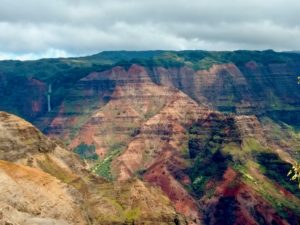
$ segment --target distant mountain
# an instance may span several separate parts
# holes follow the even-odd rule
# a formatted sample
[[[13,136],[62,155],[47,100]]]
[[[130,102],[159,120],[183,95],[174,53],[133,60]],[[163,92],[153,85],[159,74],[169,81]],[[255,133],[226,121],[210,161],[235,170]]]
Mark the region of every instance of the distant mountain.
[[[300,51],[288,51],[285,53],[295,53],[300,54]]]
[[[143,224],[147,217],[154,224],[300,224],[300,191],[295,183],[286,176],[293,163],[300,160],[300,87],[297,83],[300,72],[300,54],[269,51],[236,51],[232,52],[183,51],[103,52],[89,57],[57,59],[46,59],[35,61],[0,61],[0,109],[21,116],[34,124],[50,137],[60,140],[86,163],[86,168],[98,176],[106,179],[106,184],[120,186],[134,181],[148,184],[154,187],[159,187],[170,202],[166,203],[164,197],[149,195],[149,201],[155,200],[159,205],[157,213],[151,212],[152,207],[141,208],[142,203],[136,206],[136,210],[143,209],[148,215],[134,211],[134,224]],[[165,220],[161,213],[170,203],[177,211],[168,208],[170,213]],[[120,204],[127,214],[122,204],[131,206],[127,201],[132,202],[129,198],[123,197]],[[146,188],[137,193],[148,193]],[[102,210],[112,207],[104,204]],[[99,191],[106,185],[99,185]],[[119,193],[127,192],[122,189]],[[76,161],[74,165],[81,164]]]

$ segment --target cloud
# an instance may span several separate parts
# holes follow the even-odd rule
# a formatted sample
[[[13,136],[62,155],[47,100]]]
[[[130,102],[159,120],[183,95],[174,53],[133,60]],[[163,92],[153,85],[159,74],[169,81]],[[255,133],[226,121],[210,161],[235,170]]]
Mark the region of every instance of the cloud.
[[[14,59],[17,60],[32,60],[46,58],[61,58],[72,57],[68,53],[62,50],[54,49],[50,49],[45,52],[39,53],[24,53],[16,54],[14,53],[0,52],[0,60]]]
[[[300,1],[294,0],[254,0],[250,1],[232,0],[175,0],[171,1],[163,0],[91,0],[87,1],[81,0],[54,0],[50,1],[30,0],[0,0],[0,58],[29,59],[44,57],[69,56],[92,54],[104,50],[140,50],[167,49],[172,50],[195,49],[218,50],[251,49],[300,50],[300,27],[298,22],[300,18],[298,11],[300,7]]]

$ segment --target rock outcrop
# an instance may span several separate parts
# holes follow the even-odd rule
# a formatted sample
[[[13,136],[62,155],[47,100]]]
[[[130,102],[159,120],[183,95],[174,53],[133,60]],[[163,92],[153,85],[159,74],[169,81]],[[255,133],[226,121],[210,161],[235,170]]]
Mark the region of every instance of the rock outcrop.
[[[17,117],[0,111],[0,135],[1,139],[0,176],[1,183],[0,192],[0,224],[59,224],[63,225],[72,224],[82,225],[87,224],[158,224],[165,225],[170,224],[186,224],[184,217],[177,213],[169,200],[159,189],[152,187],[137,179],[130,180],[121,184],[114,184],[95,176],[85,169],[85,164],[73,153],[66,150],[45,136],[29,123]]]
[[[82,199],[77,191],[69,186],[66,186],[54,177],[37,169],[4,161],[0,161],[0,176],[1,184],[0,191],[1,195],[0,200],[0,214],[2,214],[2,219],[0,216],[0,221],[4,224],[22,224],[26,225],[37,224],[63,224],[75,224],[80,225],[87,224],[85,216],[81,209]]]

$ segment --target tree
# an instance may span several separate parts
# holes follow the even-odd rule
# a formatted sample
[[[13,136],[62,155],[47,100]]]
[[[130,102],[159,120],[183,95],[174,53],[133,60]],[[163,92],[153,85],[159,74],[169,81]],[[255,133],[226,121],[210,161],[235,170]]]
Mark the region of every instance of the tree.
[[[293,168],[289,171],[288,176],[291,176],[291,180],[297,181],[300,189],[300,165],[299,163],[295,163],[292,167]]]
[[[288,176],[291,176],[291,180],[293,180],[297,181],[299,185],[299,190],[300,188],[300,165],[299,163],[295,163],[297,164],[294,164],[291,170],[289,171]],[[300,86],[300,76],[298,76],[298,83]]]

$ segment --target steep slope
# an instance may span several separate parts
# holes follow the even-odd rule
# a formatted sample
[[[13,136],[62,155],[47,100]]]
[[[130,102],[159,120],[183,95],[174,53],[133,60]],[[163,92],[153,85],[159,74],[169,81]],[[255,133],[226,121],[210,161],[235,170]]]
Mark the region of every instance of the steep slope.
[[[181,220],[176,211],[184,215],[189,224],[299,224],[299,189],[286,175],[292,164],[300,159],[299,134],[300,87],[296,84],[300,69],[300,55],[292,53],[278,53],[271,51],[245,51],[223,52],[187,51],[178,52],[166,51],[145,52],[107,52],[88,57],[49,61],[25,62],[0,62],[0,96],[8,96],[0,105],[0,109],[6,109],[27,117],[52,138],[60,139],[80,156],[87,164],[82,163],[74,154],[65,150],[35,131],[21,131],[22,135],[33,133],[38,141],[32,141],[30,135],[20,139],[15,131],[11,135],[5,134],[1,140],[13,140],[0,143],[0,156],[45,171],[78,190],[85,202],[85,210],[93,223],[101,222],[105,224],[130,222],[141,223],[145,221],[163,221],[171,224]],[[47,113],[46,96],[48,84],[52,84],[52,111]],[[40,74],[38,65],[45,65],[49,72]],[[95,174],[117,183],[113,184],[91,174],[86,170],[90,170]],[[35,90],[33,96],[19,90]],[[7,151],[7,146],[17,149],[19,153]],[[10,94],[11,87],[15,87],[16,93]],[[155,205],[160,198],[165,200]],[[141,193],[147,193],[145,200]],[[14,77],[18,82],[13,86]],[[131,202],[128,196],[136,200]],[[30,76],[31,67],[34,72]]]
[[[15,113],[36,124],[44,130],[58,113],[79,113],[99,105],[87,106],[94,102],[93,98],[104,98],[104,103],[108,100],[114,88],[114,82],[108,82],[112,79],[103,79],[98,83],[90,84],[89,92],[82,92],[85,82],[79,81],[93,72],[102,71],[108,71],[120,66],[127,70],[131,65],[136,64],[145,67],[152,81],[165,86],[174,87],[181,90],[198,102],[206,101],[214,108],[223,111],[252,114],[260,114],[265,113],[280,120],[299,124],[299,119],[293,115],[299,111],[300,99],[299,87],[297,85],[297,76],[299,75],[300,55],[293,53],[282,53],[271,51],[245,51],[223,52],[191,51],[183,51],[177,52],[169,51],[124,52],[104,52],[93,56],[67,59],[47,59],[27,62],[13,61],[0,61],[0,96],[6,97],[0,103],[0,109]],[[50,84],[52,85],[51,104],[53,110],[49,113],[47,109],[47,91]],[[73,111],[77,107],[82,107],[81,110]],[[82,85],[81,90],[78,85]]]
[[[296,64],[290,64],[287,62],[269,62],[265,64],[254,57],[248,61],[236,63],[214,64],[207,69],[201,70],[196,70],[192,67],[186,66],[170,69],[162,67],[154,68],[154,76],[159,78],[159,83],[169,86],[173,86],[183,91],[198,102],[205,101],[215,108],[221,111],[233,112],[241,114],[254,114],[258,115],[263,113],[285,117],[283,112],[280,116],[280,111],[295,111],[299,110],[299,88],[296,81],[299,73],[299,62]],[[292,89],[294,93],[290,93]]]
[[[115,84],[114,90],[110,96],[110,101],[102,107],[98,105],[85,123],[77,136],[68,138],[72,140],[70,146],[75,147],[82,142],[87,144],[96,146],[96,150],[100,156],[104,156],[108,148],[113,147],[110,145],[126,145],[126,140],[134,133],[136,129],[142,121],[157,113],[161,107],[165,104],[166,100],[174,90],[156,85],[152,82],[145,69],[145,68],[136,65],[132,65],[127,72],[123,67],[119,67],[113,68],[112,70],[101,73],[93,73],[79,81],[86,83],[86,87],[96,83],[110,82]],[[51,130],[53,126],[57,125],[57,120],[61,120],[63,125],[66,126],[66,119],[61,119],[60,117],[54,120],[50,126],[49,134],[53,134]],[[79,120],[80,116],[75,115],[73,118]],[[100,135],[103,139],[98,140],[96,135]],[[63,132],[69,131],[65,127],[62,131]],[[57,137],[61,137],[61,133],[58,133]],[[74,128],[70,124],[69,129]],[[69,118],[67,114],[65,118]]]
[[[33,155],[39,153],[45,153],[50,151],[55,148],[55,144],[53,143],[40,132],[29,123],[15,116],[2,112],[0,114],[0,127],[1,131],[0,142],[0,158],[4,160],[13,161]]]
[[[190,155],[194,160],[187,172],[191,179],[191,187],[196,196],[199,200],[203,210],[204,218],[206,224],[218,224],[222,223],[224,215],[229,218],[226,224],[295,224],[299,223],[299,191],[296,183],[292,183],[287,176],[287,172],[292,165],[282,160],[293,161],[290,155],[284,154],[277,154],[286,151],[277,146],[276,151],[273,150],[274,145],[270,139],[266,143],[265,129],[254,116],[241,116],[230,118],[214,116],[205,121],[198,120],[190,129],[190,138],[189,145]],[[287,158],[281,158],[280,155],[284,155]],[[206,129],[209,127],[213,129]]]
[[[183,102],[170,104],[141,127],[140,132],[123,153],[113,161],[113,170],[118,171],[117,179],[125,180],[137,174],[142,175],[146,181],[159,186],[174,203],[178,211],[197,223],[201,221],[207,224],[261,224],[263,220],[265,224],[296,224],[300,221],[299,206],[300,202],[298,196],[297,184],[290,183],[287,173],[291,165],[283,161],[276,152],[286,157],[282,159],[293,162],[290,155],[279,153],[286,153],[285,149],[277,147],[275,152],[269,147],[277,144],[267,143],[263,128],[257,118],[252,116],[225,116],[219,113],[202,109],[190,100],[183,99],[185,108],[179,107]],[[196,121],[190,129],[187,136],[187,127],[194,121]],[[230,217],[225,222],[224,217]],[[187,153],[191,159],[188,161]],[[189,117],[184,113],[189,112]],[[280,187],[280,192],[275,191]],[[188,152],[184,149],[188,148]]]
[[[0,191],[1,195],[0,200],[0,215],[1,213],[0,221],[4,224],[57,224],[87,224],[86,220],[80,206],[82,200],[74,189],[67,187],[52,176],[36,169],[3,161],[0,161],[0,176],[1,184]]]
[[[29,123],[11,114],[0,112],[0,136],[1,142],[0,149],[1,155],[0,162],[1,196],[0,221],[4,223],[19,224],[64,224],[129,224],[185,224],[185,219],[176,212],[171,203],[158,189],[152,187],[137,179],[133,179],[120,185],[111,183],[95,176],[86,170],[84,165],[74,153],[67,151],[48,138],[43,135]]]

